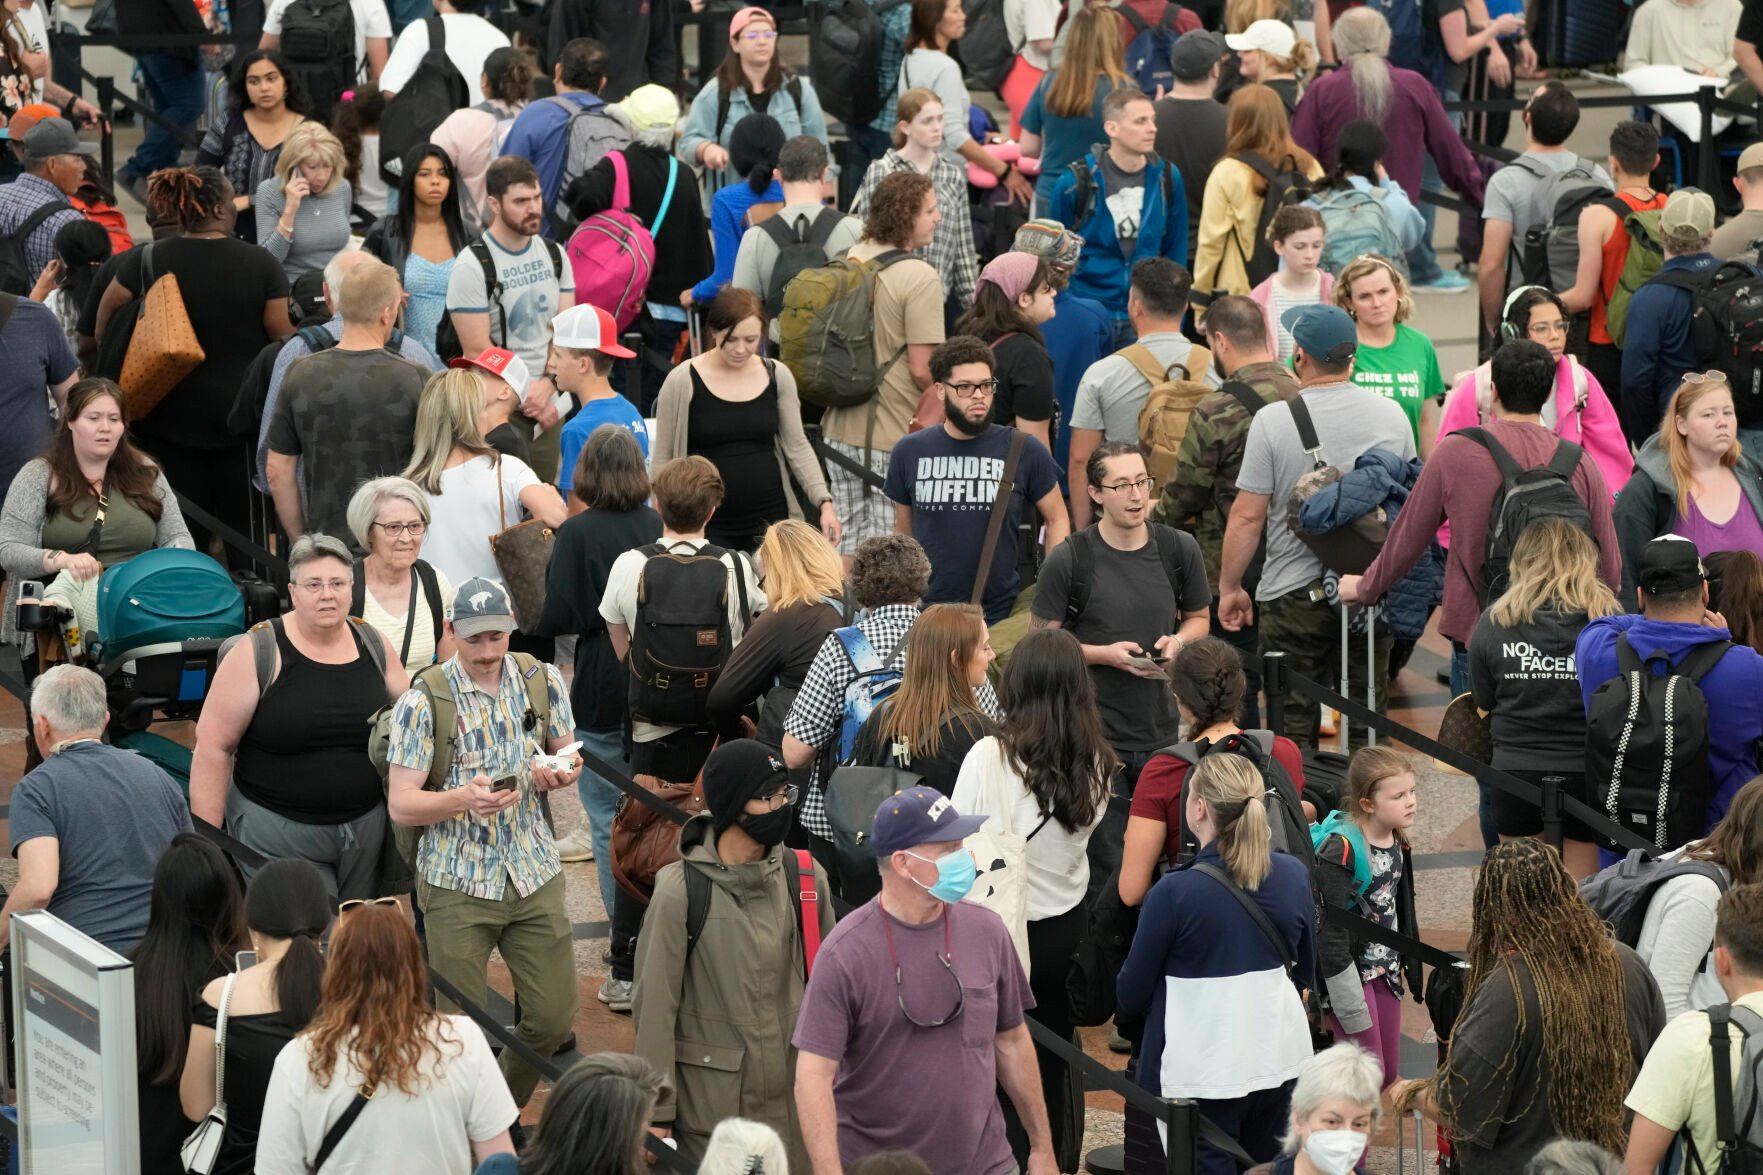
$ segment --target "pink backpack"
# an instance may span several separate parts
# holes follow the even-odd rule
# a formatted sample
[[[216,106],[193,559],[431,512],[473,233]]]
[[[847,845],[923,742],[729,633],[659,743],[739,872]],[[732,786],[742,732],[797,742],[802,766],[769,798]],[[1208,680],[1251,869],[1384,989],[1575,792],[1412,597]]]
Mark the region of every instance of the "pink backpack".
[[[574,303],[589,303],[611,313],[621,331],[630,326],[641,312],[655,261],[655,244],[650,229],[631,212],[627,162],[621,150],[607,154],[616,178],[611,208],[586,218],[570,237],[567,247],[575,282]],[[653,224],[659,228],[669,208],[679,170],[678,160],[670,157],[668,185]]]

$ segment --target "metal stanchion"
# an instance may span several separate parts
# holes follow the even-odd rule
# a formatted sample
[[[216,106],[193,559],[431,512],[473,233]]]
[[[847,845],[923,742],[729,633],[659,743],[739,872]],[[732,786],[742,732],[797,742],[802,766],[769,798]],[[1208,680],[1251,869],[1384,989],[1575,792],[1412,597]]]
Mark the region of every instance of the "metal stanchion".
[[[1165,1155],[1167,1175],[1192,1175],[1196,1170],[1197,1123],[1195,1105],[1189,1100],[1168,1100],[1166,1104],[1166,1130]]]
[[[1704,86],[1697,89],[1697,105],[1699,118],[1700,136],[1698,155],[1697,184],[1705,192],[1713,195],[1718,179],[1718,147],[1715,141],[1713,126],[1715,102],[1717,95],[1712,87]]]
[[[1542,799],[1541,809],[1542,815],[1543,837],[1546,842],[1560,851],[1563,844],[1564,824],[1559,783],[1553,776],[1546,776],[1541,783]]]

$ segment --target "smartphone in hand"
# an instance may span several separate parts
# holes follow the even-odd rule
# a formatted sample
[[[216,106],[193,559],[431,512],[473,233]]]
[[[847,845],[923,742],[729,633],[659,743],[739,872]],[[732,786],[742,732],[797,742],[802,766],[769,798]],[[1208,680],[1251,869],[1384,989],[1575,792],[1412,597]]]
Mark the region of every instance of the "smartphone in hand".
[[[520,782],[517,774],[511,774],[496,779],[492,782],[491,790],[498,793],[515,790]]]

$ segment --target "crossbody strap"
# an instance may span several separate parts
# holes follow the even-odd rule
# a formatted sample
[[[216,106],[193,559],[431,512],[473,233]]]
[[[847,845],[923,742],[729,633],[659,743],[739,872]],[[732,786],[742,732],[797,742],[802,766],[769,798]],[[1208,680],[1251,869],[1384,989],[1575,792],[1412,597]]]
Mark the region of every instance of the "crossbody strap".
[[[411,585],[407,613],[406,629],[399,655],[399,665],[407,664],[416,620],[416,611],[420,590],[419,577],[413,568],[411,572]]]
[[[680,164],[677,159],[670,155],[668,181],[651,229],[652,238],[660,232],[666,215],[670,208],[677,181]]]
[[[1012,430],[1013,434],[988,521],[970,602],[977,606],[983,601],[1010,497],[1013,493],[1016,474],[1027,434],[1020,430]]]
[[[1228,872],[1207,862],[1193,864],[1192,869],[1213,879],[1226,889],[1250,916],[1260,930],[1274,947],[1288,973],[1294,973],[1297,965],[1292,949],[1266,912],[1236,881]]]
[[[331,1154],[352,1126],[376,1091],[374,1087],[365,1084],[357,1089],[355,1097],[339,1118],[325,1134],[313,1164],[313,1172],[320,1172]]]
[[[818,889],[811,854],[806,849],[785,849],[785,860],[793,864],[792,873],[798,907],[798,920],[803,942],[805,978],[810,975],[821,944]]]
[[[225,1047],[230,1001],[238,973],[233,971],[227,975],[223,985],[216,1026],[216,1060],[215,1107],[223,1118],[226,1112],[224,1078],[226,1054]]]

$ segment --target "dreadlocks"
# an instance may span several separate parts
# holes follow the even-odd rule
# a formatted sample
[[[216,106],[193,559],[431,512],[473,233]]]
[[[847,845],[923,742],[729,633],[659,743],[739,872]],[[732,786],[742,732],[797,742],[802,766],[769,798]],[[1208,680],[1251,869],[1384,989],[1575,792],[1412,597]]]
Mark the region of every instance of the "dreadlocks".
[[[1625,977],[1608,928],[1581,899],[1556,850],[1539,840],[1521,839],[1498,845],[1487,853],[1474,889],[1468,1001],[1500,971],[1512,987],[1516,1006],[1516,1033],[1496,1073],[1505,1082],[1518,1077],[1519,1042],[1526,1034],[1527,1004],[1514,961],[1521,958],[1534,986],[1542,1017],[1543,1069],[1550,1120],[1561,1137],[1593,1142],[1620,1155],[1626,1148],[1622,1102],[1632,1075],[1633,1062],[1625,1025]],[[1444,1120],[1456,1120],[1454,1084],[1434,1082]],[[1505,1122],[1513,1122],[1530,1107],[1514,1106]]]
[[[168,210],[169,218],[175,220],[187,233],[219,218],[230,195],[230,186],[224,174],[215,167],[203,165],[185,168],[181,167],[161,169],[148,177],[148,202]]]

